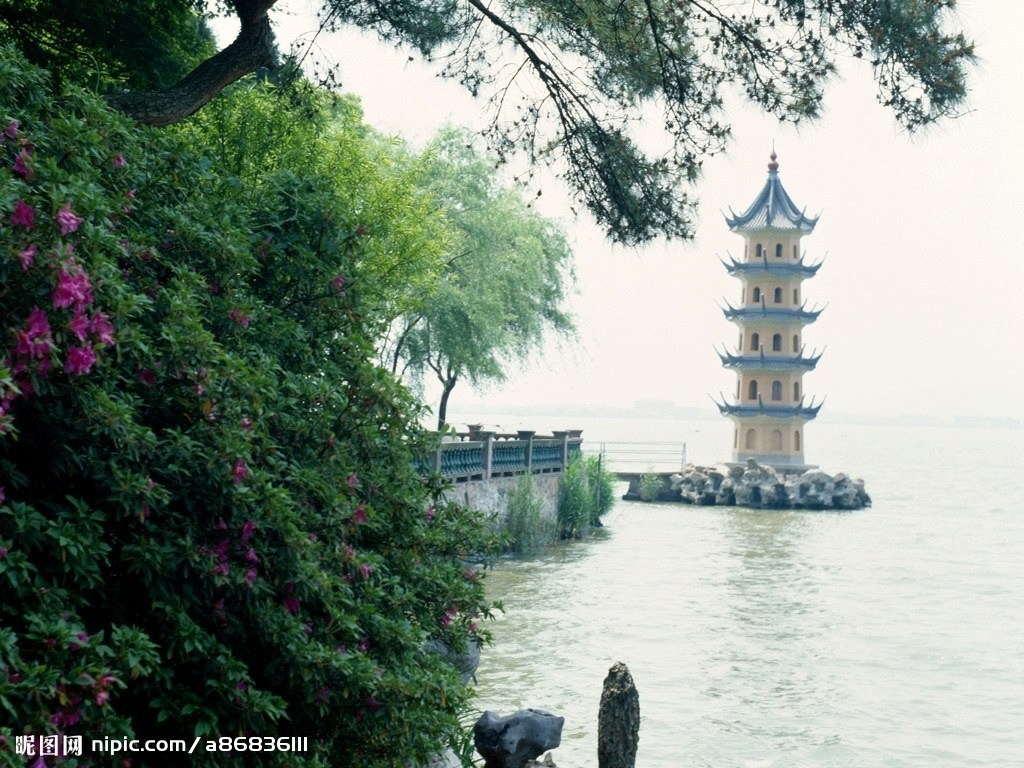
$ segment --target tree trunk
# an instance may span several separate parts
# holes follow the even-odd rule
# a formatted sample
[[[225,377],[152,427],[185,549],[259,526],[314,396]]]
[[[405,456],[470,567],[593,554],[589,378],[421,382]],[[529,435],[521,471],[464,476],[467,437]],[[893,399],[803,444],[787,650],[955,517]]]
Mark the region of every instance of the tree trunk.
[[[129,115],[140,123],[157,126],[166,126],[180,121],[199,110],[225,87],[262,67],[270,67],[275,64],[273,43],[274,39],[268,12],[277,0],[232,0],[242,28],[236,39],[227,47],[202,63],[175,85],[161,91],[144,91],[110,94],[105,97],[110,106]]]
[[[450,370],[447,378],[442,380],[443,389],[438,408],[438,431],[444,429],[446,422],[447,407],[450,395],[457,382],[457,376],[452,374]]]

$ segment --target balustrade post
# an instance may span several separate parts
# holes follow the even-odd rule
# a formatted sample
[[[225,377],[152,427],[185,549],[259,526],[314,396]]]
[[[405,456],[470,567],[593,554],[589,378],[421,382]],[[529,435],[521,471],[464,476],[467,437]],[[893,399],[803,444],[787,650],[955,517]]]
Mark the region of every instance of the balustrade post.
[[[478,432],[478,439],[482,441],[482,455],[483,479],[490,479],[492,470],[493,443],[495,432],[482,430]]]
[[[524,450],[525,454],[525,469],[527,474],[532,474],[532,466],[533,440],[536,432],[529,430],[518,430],[517,435],[518,439],[527,443]]]
[[[569,431],[553,431],[553,435],[555,439],[560,441],[559,453],[561,466],[559,470],[563,472],[567,469],[569,457],[568,451],[569,435]]]

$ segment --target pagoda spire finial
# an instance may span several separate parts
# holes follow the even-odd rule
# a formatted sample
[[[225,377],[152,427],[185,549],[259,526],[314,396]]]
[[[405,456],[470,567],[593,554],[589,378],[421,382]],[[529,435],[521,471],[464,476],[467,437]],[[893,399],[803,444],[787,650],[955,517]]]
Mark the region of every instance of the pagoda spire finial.
[[[770,162],[768,165],[768,170],[771,172],[777,172],[779,165],[776,161],[777,159],[773,140],[772,150],[770,156]]]

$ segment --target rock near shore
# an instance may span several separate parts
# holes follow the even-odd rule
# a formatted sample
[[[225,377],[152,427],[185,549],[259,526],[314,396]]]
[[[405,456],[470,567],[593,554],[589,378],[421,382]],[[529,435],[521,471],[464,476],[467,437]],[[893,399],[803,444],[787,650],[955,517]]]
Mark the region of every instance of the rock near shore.
[[[844,473],[832,475],[818,469],[803,471],[778,470],[750,459],[745,465],[735,465],[726,469],[688,465],[680,472],[665,476],[663,486],[656,499],[662,501],[674,501],[703,506],[737,506],[762,509],[856,510],[872,505],[862,479],[854,479]],[[624,499],[640,499],[639,480],[631,481],[630,488]]]

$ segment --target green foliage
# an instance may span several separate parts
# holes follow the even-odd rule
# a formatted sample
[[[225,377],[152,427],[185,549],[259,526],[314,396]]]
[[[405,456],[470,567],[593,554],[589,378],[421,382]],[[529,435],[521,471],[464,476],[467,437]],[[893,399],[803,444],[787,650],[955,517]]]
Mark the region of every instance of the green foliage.
[[[413,460],[429,445],[411,395],[371,361],[374,308],[362,300],[378,292],[367,232],[377,224],[349,205],[359,170],[346,177],[332,163],[340,151],[313,101],[300,94],[239,90],[233,107],[274,123],[276,141],[256,164],[228,163],[249,126],[197,122],[174,137],[138,129],[74,88],[57,103],[43,73],[26,65],[10,48],[0,48],[0,334],[0,762],[10,762],[14,734],[79,733],[89,738],[181,738],[245,734],[310,736],[311,753],[266,755],[258,765],[393,767],[423,758],[457,734],[468,694],[451,662],[427,646],[436,640],[457,651],[488,636],[479,624],[490,613],[480,579],[463,558],[493,548],[479,514],[437,502],[439,487],[419,477]],[[223,755],[196,753],[189,764],[223,765]],[[273,121],[266,100],[280,96]],[[62,765],[94,763],[70,757]]]
[[[818,117],[825,89],[842,58],[865,60],[878,84],[878,98],[910,132],[962,111],[968,92],[967,72],[975,59],[973,44],[953,26],[955,0],[754,0],[742,6],[726,0],[681,3],[668,0],[610,3],[593,0],[513,0],[499,5],[478,0],[413,0],[385,3],[376,0],[322,0],[318,13],[326,29],[354,27],[445,64],[442,74],[463,84],[472,94],[489,96],[492,120],[487,139],[501,161],[515,152],[554,168],[614,240],[631,245],[660,236],[692,238],[695,205],[687,190],[700,175],[704,157],[724,150],[731,135],[725,105],[738,94],[780,120],[797,123]],[[94,85],[132,92],[110,94],[111,100],[152,125],[178,122],[207,103],[219,89],[275,59],[268,13],[277,0],[243,3],[203,0],[0,0],[0,34],[19,43],[35,62],[54,67],[71,81],[103,65],[109,72]],[[211,51],[198,12],[231,11],[244,18],[238,43],[210,58],[175,90],[149,93],[139,89],[166,85]],[[322,73],[325,82],[335,82],[334,71]]]
[[[561,230],[530,208],[517,191],[498,186],[493,163],[473,149],[473,137],[465,131],[444,129],[425,152],[424,183],[452,228],[453,236],[448,248],[448,262],[439,282],[417,310],[403,314],[392,353],[403,361],[416,380],[432,372],[444,389],[438,412],[438,428],[444,425],[448,398],[458,381],[467,379],[474,384],[504,380],[507,361],[524,359],[539,346],[547,331],[569,335],[575,328],[564,307],[567,285],[572,279],[572,254]]]
[[[662,475],[652,471],[640,475],[639,480],[639,490],[640,500],[649,502],[656,500],[660,491],[664,485]]]
[[[203,59],[216,53],[213,38],[197,10],[203,3],[187,0],[0,0],[0,35],[6,40],[16,42],[29,60],[50,70],[62,81],[104,89],[129,87],[135,89],[168,87],[183,77]]]
[[[592,527],[601,525],[600,518],[608,512],[614,504],[613,487],[614,480],[612,474],[604,469],[601,457],[579,455],[571,459],[563,476],[560,491],[558,511],[558,521],[562,538],[580,538]]]
[[[533,491],[531,475],[523,475],[518,478],[515,490],[509,501],[505,529],[508,550],[521,553],[534,553],[554,542],[558,537],[558,531],[555,522],[546,518],[543,514],[543,500]]]
[[[434,60],[446,61],[445,73],[475,94],[488,93],[495,118],[489,134],[491,146],[502,157],[519,152],[555,168],[614,240],[632,245],[660,235],[691,238],[694,210],[685,188],[698,178],[704,157],[725,149],[731,130],[725,108],[730,96],[741,95],[780,120],[798,123],[818,116],[827,82],[834,77],[840,58],[864,59],[878,82],[878,98],[910,132],[961,111],[968,91],[967,72],[974,59],[973,44],[952,27],[955,0],[755,0],[741,4],[719,0],[696,3],[665,0],[605,3],[594,0],[509,1],[498,6],[477,0],[458,5],[442,0],[381,4],[372,0],[325,0],[332,25],[373,29],[386,39],[408,44]],[[658,122],[664,130],[658,140],[650,140]]]

